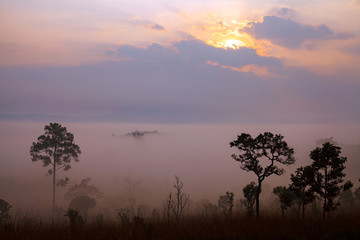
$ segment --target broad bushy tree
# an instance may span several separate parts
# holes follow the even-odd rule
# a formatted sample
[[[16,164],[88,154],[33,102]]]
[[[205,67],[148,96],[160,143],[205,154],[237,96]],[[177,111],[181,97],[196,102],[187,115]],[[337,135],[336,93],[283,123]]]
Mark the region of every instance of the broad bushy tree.
[[[256,138],[252,138],[250,134],[244,133],[238,136],[236,140],[230,142],[230,147],[237,147],[240,152],[241,153],[237,155],[233,153],[232,158],[240,163],[240,168],[248,172],[254,172],[257,177],[258,182],[256,196],[256,215],[259,216],[259,198],[261,191],[262,183],[266,177],[268,177],[274,174],[279,176],[284,173],[284,169],[279,166],[279,164],[286,165],[294,164],[295,160],[293,156],[294,152],[293,148],[290,148],[284,140],[282,135],[278,134],[275,135],[269,132],[265,132],[264,134],[259,134]]]

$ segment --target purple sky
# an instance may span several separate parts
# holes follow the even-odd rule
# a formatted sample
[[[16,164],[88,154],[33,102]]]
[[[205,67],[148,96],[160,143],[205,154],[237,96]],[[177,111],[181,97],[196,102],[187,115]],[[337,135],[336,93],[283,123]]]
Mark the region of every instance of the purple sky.
[[[0,43],[0,120],[32,120],[137,122],[146,123],[227,123],[248,122],[271,123],[296,122],[305,123],[346,122],[359,123],[360,117],[360,28],[355,22],[360,20],[358,13],[360,6],[358,1],[320,1],[300,5],[289,1],[177,1],[170,3],[157,1],[151,4],[141,1],[121,4],[117,1],[92,1],[82,2],[63,1],[59,3],[37,0],[30,4],[26,1],[13,1],[1,0]]]

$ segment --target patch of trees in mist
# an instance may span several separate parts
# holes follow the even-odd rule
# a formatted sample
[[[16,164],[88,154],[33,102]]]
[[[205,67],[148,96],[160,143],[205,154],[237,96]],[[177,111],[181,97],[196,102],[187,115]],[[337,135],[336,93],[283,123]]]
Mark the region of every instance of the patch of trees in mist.
[[[175,176],[175,180],[171,191],[163,201],[162,207],[152,209],[145,205],[138,205],[136,197],[136,190],[141,181],[125,178],[124,181],[127,187],[127,206],[116,210],[116,212],[108,215],[104,213],[89,214],[90,210],[96,206],[99,199],[103,198],[103,194],[99,188],[92,184],[89,177],[85,178],[79,183],[70,183],[68,178],[56,179],[56,172],[62,170],[66,171],[70,170],[72,162],[78,161],[78,155],[81,154],[80,147],[74,143],[74,136],[58,123],[51,123],[45,127],[45,133],[38,137],[38,141],[33,143],[30,150],[33,162],[41,162],[44,167],[50,167],[47,174],[52,176],[53,184],[52,200],[53,206],[53,218],[62,219],[67,219],[71,226],[81,225],[91,221],[103,221],[114,214],[121,225],[126,225],[132,223],[142,223],[149,220],[180,224],[182,219],[194,215],[209,217],[218,216],[229,218],[240,215],[250,217],[254,216],[259,217],[264,210],[260,211],[260,197],[264,180],[272,175],[281,176],[284,172],[283,166],[291,165],[295,162],[294,149],[288,146],[282,135],[266,132],[254,138],[247,133],[243,133],[230,143],[230,147],[237,148],[237,153],[232,155],[233,159],[239,163],[242,170],[255,174],[257,181],[248,183],[243,189],[242,197],[236,196],[233,192],[227,191],[224,195],[220,195],[216,205],[207,199],[196,203],[191,201],[191,196],[184,191],[185,186],[179,176]],[[287,211],[290,216],[296,216],[304,218],[308,215],[314,216],[319,215],[325,218],[333,211],[337,210],[337,213],[360,213],[360,186],[354,189],[353,183],[345,180],[344,170],[347,159],[341,155],[341,149],[333,139],[328,139],[320,142],[321,146],[316,147],[309,155],[312,161],[311,165],[299,167],[291,176],[291,184],[287,186],[278,186],[273,189],[273,196],[276,196],[278,212],[284,217]],[[55,207],[55,192],[58,187],[67,188],[65,199],[70,203],[67,210]],[[10,203],[0,198],[0,211],[1,223],[5,223],[13,220]]]

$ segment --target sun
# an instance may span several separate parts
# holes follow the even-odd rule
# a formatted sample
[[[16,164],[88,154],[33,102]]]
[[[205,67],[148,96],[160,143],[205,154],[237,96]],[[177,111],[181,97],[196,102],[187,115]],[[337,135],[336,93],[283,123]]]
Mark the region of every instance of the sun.
[[[218,41],[212,44],[216,47],[219,47],[227,49],[239,49],[241,47],[246,47],[247,45],[247,44],[240,40],[234,39],[227,39],[229,40],[219,41]]]
[[[208,44],[215,47],[220,48],[228,49],[232,49],[236,50],[241,48],[242,47],[251,47],[252,43],[247,39],[241,38],[237,38],[236,40],[236,36],[230,36],[235,38],[218,39],[208,40],[207,43]]]
[[[243,41],[234,39],[228,39],[230,40],[226,40],[225,43],[226,47],[231,48],[237,49],[237,48],[246,46],[246,45]]]
[[[251,21],[245,20],[238,21],[234,20],[228,20],[220,18],[215,17],[211,17],[207,22],[202,25],[193,25],[189,31],[191,35],[209,45],[217,48],[221,48],[227,50],[238,50],[242,48],[252,49],[256,50],[257,54],[263,56],[267,56],[270,49],[268,45],[264,45],[263,41],[258,41],[247,32],[246,29],[250,29],[252,26]]]
[[[242,29],[247,26],[247,22],[241,22],[233,20],[231,21],[220,20],[216,20],[216,23],[213,24],[209,23],[209,25],[202,28],[203,31],[197,32],[198,37],[200,35],[202,39],[206,39],[206,43],[210,45],[218,48],[231,49],[238,49],[242,47],[253,47],[254,41],[248,34],[241,32],[241,28]]]

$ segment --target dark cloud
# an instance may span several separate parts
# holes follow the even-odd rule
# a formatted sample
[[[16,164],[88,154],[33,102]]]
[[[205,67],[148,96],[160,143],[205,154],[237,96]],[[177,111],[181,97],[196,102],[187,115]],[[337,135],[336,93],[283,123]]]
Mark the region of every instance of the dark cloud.
[[[0,120],[12,120],[18,118],[29,119],[33,118],[46,120],[55,118],[70,121],[110,121],[140,123],[206,123],[229,122],[302,122],[360,119],[360,113],[357,104],[360,100],[360,87],[346,82],[357,82],[356,76],[348,75],[340,76],[343,81],[339,82],[339,76],[323,76],[295,68],[283,68],[281,60],[271,57],[259,56],[254,49],[242,48],[236,50],[216,48],[194,39],[175,42],[169,47],[153,44],[145,48],[126,45],[119,46],[115,53],[123,60],[71,67],[26,67],[22,66],[0,67]],[[249,65],[261,66],[275,75],[273,76],[260,77],[252,72],[241,72],[221,67],[221,65],[239,68]],[[206,64],[208,61],[219,63],[217,65]]]
[[[310,25],[301,25],[289,19],[280,18],[276,16],[265,16],[262,22],[254,22],[250,28],[247,28],[244,30],[258,39],[266,39],[277,45],[283,46],[289,48],[297,48],[301,47],[304,42],[308,40],[314,40],[345,39],[349,38],[354,37],[353,35],[344,33],[335,33],[324,24],[316,26]]]
[[[296,13],[296,11],[292,9],[288,8],[284,8],[286,7],[282,8],[276,9],[276,14],[281,17],[291,17],[295,15]]]
[[[189,40],[185,40],[173,43],[172,47],[166,48],[158,44],[153,44],[146,48],[139,48],[129,45],[123,45],[118,48],[118,55],[121,57],[128,57],[143,61],[148,61],[155,62],[159,64],[167,65],[177,63],[177,64],[198,65],[205,64],[209,61],[216,62],[222,65],[233,67],[241,67],[254,64],[261,66],[272,67],[281,67],[281,61],[273,57],[265,57],[258,55],[254,49],[244,47],[239,49],[226,49],[213,47],[199,40],[193,39]]]
[[[106,53],[106,55],[113,55],[116,53],[112,50],[107,50]]]
[[[155,30],[163,31],[167,30],[166,29],[163,25],[156,23],[153,22],[148,20],[138,19],[134,18],[136,19],[129,19],[124,22],[126,22],[133,25],[138,26],[139,26]]]
[[[150,28],[157,30],[166,30],[165,27],[161,26],[163,25],[157,24],[153,24],[149,26],[152,27]]]

